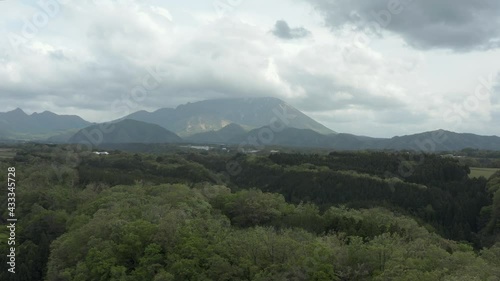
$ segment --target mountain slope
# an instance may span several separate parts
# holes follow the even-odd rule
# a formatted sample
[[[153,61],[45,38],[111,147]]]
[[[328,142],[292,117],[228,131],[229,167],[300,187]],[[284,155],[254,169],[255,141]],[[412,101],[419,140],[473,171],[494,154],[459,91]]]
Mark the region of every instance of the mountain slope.
[[[157,125],[134,120],[124,120],[105,127],[110,129],[102,130],[100,124],[91,126],[81,130],[69,139],[68,143],[80,143],[91,142],[90,139],[92,139],[94,145],[110,143],[178,143],[183,141],[179,136]],[[99,132],[96,138],[94,133],[95,131]],[[89,133],[92,137],[89,137]]]
[[[323,134],[331,134],[335,132],[320,124],[298,110],[279,99],[273,98],[230,98],[228,99],[220,99],[208,100],[181,105],[174,109],[168,108],[158,110],[154,112],[139,111],[123,118],[124,119],[130,119],[157,124],[182,136],[187,136],[199,133],[219,130],[228,125],[234,123],[244,127],[257,128],[270,125],[273,121],[278,126],[283,126],[283,123],[289,127],[301,129],[310,129]]]
[[[299,147],[320,148],[324,148],[340,150],[350,150],[369,149],[377,145],[382,139],[357,136],[349,134],[338,134],[324,135],[309,129],[303,129],[289,128],[279,131],[272,131],[270,127],[264,127],[250,131],[246,134],[229,140],[228,143],[233,144],[240,144],[244,143],[249,146],[259,149],[266,145],[281,146]]]
[[[246,135],[235,138],[231,140],[232,143],[237,144],[245,143],[248,145],[258,149],[263,146],[268,145],[302,147],[329,147],[329,137],[309,129],[286,128],[280,131],[274,132],[268,127],[264,127],[262,128],[256,129],[249,132]]]
[[[1,120],[0,118],[0,139],[5,139],[11,135],[12,134],[10,130],[9,125],[5,120]]]
[[[229,143],[233,139],[237,138],[237,137],[245,135],[248,132],[244,128],[237,124],[232,123],[228,125],[217,131],[213,131],[202,133],[200,133],[184,138],[188,141],[196,143],[205,143],[210,144],[225,143]]]
[[[59,134],[55,135],[52,136],[46,139],[45,141],[49,143],[53,143],[58,144],[67,143],[74,135],[80,131],[80,130],[76,129],[78,130],[69,130]]]

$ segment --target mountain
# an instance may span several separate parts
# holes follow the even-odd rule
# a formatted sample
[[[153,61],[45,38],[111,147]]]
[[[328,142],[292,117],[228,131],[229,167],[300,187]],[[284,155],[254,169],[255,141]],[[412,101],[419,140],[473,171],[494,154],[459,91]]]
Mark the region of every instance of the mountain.
[[[390,138],[375,138],[339,133],[335,133],[279,99],[271,98],[252,98],[250,99],[228,99],[210,100],[186,104],[173,109],[161,109],[154,112],[140,111],[113,122],[115,129],[103,135],[103,142],[116,143],[179,143],[184,141],[178,134],[183,135],[186,141],[194,143],[239,145],[246,142],[251,146],[263,147],[264,145],[320,148],[342,150],[358,150],[363,149],[386,150],[413,150],[431,152],[461,150],[465,148],[500,151],[500,136],[483,136],[466,133],[457,133],[443,130],[439,130]],[[93,125],[77,116],[59,115],[47,111],[29,115],[20,109],[0,114],[0,140],[24,139],[38,137],[38,139],[50,137],[47,142],[59,143],[87,141],[87,137],[81,129],[87,127],[88,132],[98,129],[99,125]],[[288,126],[283,127],[282,119]]]
[[[288,127],[302,129],[310,129],[319,133],[326,134],[333,134],[335,132],[317,122],[280,99],[274,98],[229,98],[227,99],[217,99],[201,101],[178,106],[174,109],[170,108],[160,109],[154,112],[140,111],[127,116],[121,119],[131,119],[156,124],[176,133],[181,136],[190,136],[194,134],[219,130],[232,123],[251,129],[267,126],[274,122],[276,126],[282,126],[283,122]]]
[[[90,125],[91,123],[84,120],[78,116],[70,115],[58,115],[48,111],[40,113],[34,113],[30,115],[27,114],[22,110],[18,108],[10,112],[0,113],[0,136],[3,135],[9,137],[15,137],[21,135],[25,136],[30,135],[54,134],[57,132],[62,132],[73,129],[80,129]]]
[[[191,136],[186,137],[185,140],[196,143],[218,144],[219,143],[230,143],[232,140],[244,135],[246,135],[247,131],[244,128],[237,124],[232,123],[228,125],[217,131],[213,131],[202,133],[195,134]]]
[[[157,125],[134,120],[127,119],[113,124],[110,126],[106,126],[104,130],[102,124],[93,125],[81,130],[69,139],[68,143],[92,143],[95,145],[101,144],[124,143],[179,143],[183,141],[179,136]],[[94,132],[100,132],[97,134]]]

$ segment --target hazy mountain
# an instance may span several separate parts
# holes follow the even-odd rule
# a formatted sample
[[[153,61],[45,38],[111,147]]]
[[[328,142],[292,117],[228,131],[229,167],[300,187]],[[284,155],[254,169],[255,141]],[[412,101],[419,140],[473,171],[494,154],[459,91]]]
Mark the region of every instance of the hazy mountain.
[[[278,132],[274,132],[268,127],[265,127],[253,130],[244,135],[230,140],[233,144],[240,144],[244,143],[256,149],[260,149],[266,145],[302,147],[329,147],[329,137],[309,129],[286,128]]]
[[[400,150],[407,149],[430,151],[446,151],[461,150],[465,148],[471,148],[489,150],[500,150],[500,137],[494,136],[483,136],[467,133],[459,133],[443,130],[437,130],[411,135],[394,137],[383,142],[381,148]]]
[[[216,131],[232,123],[252,129],[270,125],[272,121],[278,126],[284,121],[288,127],[302,129],[310,129],[323,134],[331,134],[335,132],[322,125],[280,99],[274,98],[229,98],[227,99],[220,99],[208,100],[181,105],[174,109],[168,108],[158,110],[154,112],[139,111],[123,118],[124,119],[132,119],[150,123],[157,124],[182,136],[188,136],[204,132]]]
[[[69,139],[69,143],[77,143],[90,142],[96,145],[96,142],[103,143],[178,143],[184,141],[174,133],[167,130],[157,125],[134,120],[127,119],[105,127],[107,129],[103,130],[100,124],[93,125],[82,130],[81,130]],[[92,133],[98,131],[100,136],[97,137]]]
[[[184,138],[188,141],[202,143],[220,143],[236,145],[245,144],[256,149],[264,148],[266,145],[281,146],[304,147],[328,148],[345,150],[356,149],[362,149],[374,146],[373,143],[380,139],[377,139],[346,134],[337,134],[325,135],[309,129],[286,128],[282,130],[274,131],[268,126],[252,130],[248,132],[236,124],[232,124],[218,131],[197,134],[190,137]]]
[[[11,135],[11,130],[10,132],[9,123],[8,125],[7,121],[3,120],[0,119],[0,139],[6,138]]]
[[[418,134],[390,138],[373,138],[348,134],[323,135],[311,130],[303,129],[288,128],[280,132],[269,133],[271,130],[267,127],[253,130],[244,135],[229,140],[228,143],[233,144],[240,144],[245,141],[255,148],[261,148],[267,145],[302,147],[312,147],[342,150],[379,149],[396,150],[412,150],[428,152],[451,151],[461,150],[465,148],[471,148],[489,150],[500,150],[500,137],[494,136],[483,136],[465,133],[457,133],[441,130],[426,132]]]
[[[195,134],[191,136],[185,137],[185,140],[196,143],[205,143],[209,144],[226,143],[230,143],[234,139],[246,135],[247,131],[244,128],[237,124],[232,123],[217,131],[213,131],[202,133]]]
[[[251,99],[225,99],[201,101],[180,106],[175,109],[161,109],[154,112],[139,111],[115,122],[115,130],[104,135],[103,142],[116,143],[176,143],[184,141],[175,132],[184,135],[187,142],[212,144],[221,143],[237,145],[247,141],[252,146],[262,147],[267,145],[322,148],[344,150],[375,149],[432,151],[451,151],[469,148],[491,150],[500,150],[500,136],[484,136],[440,130],[390,138],[373,138],[348,134],[335,133],[279,99],[271,98],[253,98]],[[88,139],[80,129],[92,124],[77,116],[59,115],[47,111],[42,113],[27,114],[20,109],[0,114],[0,139],[23,139],[27,136],[52,136],[46,141],[55,143],[76,142]],[[288,127],[272,131],[269,123],[285,118],[282,116],[290,116],[286,120]],[[91,125],[87,130],[97,129],[99,125]]]
[[[46,142],[53,143],[67,143],[76,133],[80,131],[80,130],[76,129],[78,130],[69,130],[63,133],[58,134],[50,137],[46,139]]]
[[[78,116],[70,115],[58,115],[48,111],[40,113],[34,113],[30,115],[27,114],[22,110],[18,108],[10,112],[0,113],[0,133],[14,138],[17,135],[26,135],[45,134],[65,131],[73,129],[80,129],[90,125],[91,123],[84,120]]]

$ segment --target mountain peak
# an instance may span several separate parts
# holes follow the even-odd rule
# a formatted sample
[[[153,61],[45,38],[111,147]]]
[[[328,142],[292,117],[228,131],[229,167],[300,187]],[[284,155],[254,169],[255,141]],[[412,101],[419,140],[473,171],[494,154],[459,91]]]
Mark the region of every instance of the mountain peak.
[[[47,111],[44,111],[38,114],[43,115],[49,115],[53,116],[54,115],[58,115],[50,111],[45,110]]]
[[[43,116],[54,116],[58,115],[54,113],[49,111],[44,111],[40,113],[36,112],[32,113],[31,115],[32,117]]]
[[[17,108],[13,110],[6,113],[10,114],[19,115],[17,116],[21,115],[24,116],[28,116],[21,108]]]
[[[157,124],[165,128],[182,136],[187,136],[205,132],[216,131],[221,129],[231,123],[235,123],[246,129],[254,129],[269,125],[274,120],[281,120],[285,117],[294,117],[289,120],[284,121],[286,126],[301,129],[310,129],[323,134],[330,134],[335,132],[312,119],[284,101],[278,98],[272,97],[255,97],[249,98],[241,97],[239,98],[223,98],[198,101],[180,105],[174,109],[160,109],[152,113],[144,112],[137,112],[123,118],[127,118]]]

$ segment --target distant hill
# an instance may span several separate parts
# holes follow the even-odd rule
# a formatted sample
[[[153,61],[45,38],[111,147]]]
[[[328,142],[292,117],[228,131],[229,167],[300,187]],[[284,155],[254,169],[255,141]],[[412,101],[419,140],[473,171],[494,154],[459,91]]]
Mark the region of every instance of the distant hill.
[[[230,98],[228,99],[218,99],[208,100],[181,105],[174,109],[170,108],[160,109],[154,112],[139,111],[123,118],[124,119],[131,119],[156,124],[161,126],[181,136],[189,136],[194,134],[219,130],[232,123],[253,129],[269,125],[276,120],[281,120],[285,114],[289,116],[285,121],[288,127],[302,129],[309,129],[324,134],[333,134],[335,132],[317,122],[280,99],[274,98]]]
[[[233,144],[247,143],[255,148],[257,148],[262,145],[292,146],[293,147],[330,147],[329,137],[309,129],[305,129],[287,128],[278,132],[274,132],[268,127],[264,127],[262,128],[256,129],[249,132],[244,136],[240,136],[231,140]],[[252,140],[257,140],[256,142]]]
[[[10,112],[0,113],[0,136],[2,135],[15,138],[16,136],[25,135],[32,135],[53,134],[57,132],[61,132],[73,129],[80,129],[90,125],[91,123],[75,115],[58,115],[48,111],[40,113],[34,113],[30,115],[27,114],[22,110],[18,108]]]
[[[248,132],[236,124],[231,124],[221,130],[198,134],[185,138],[188,142],[193,142],[209,144],[226,144],[239,145],[243,143],[249,143],[249,146],[261,146],[269,145],[299,147],[305,147],[328,148],[344,150],[353,150],[371,148],[381,139],[357,136],[348,134],[337,134],[325,135],[309,129],[286,128],[282,130],[274,131],[268,126],[252,130]]]
[[[494,136],[483,136],[467,133],[459,133],[443,130],[437,130],[417,134],[393,137],[393,138],[382,141],[380,148],[399,150],[406,149],[428,150],[443,151],[450,151],[461,150],[465,148],[470,148],[488,150],[500,150],[500,137]]]
[[[69,143],[76,143],[89,142],[88,134],[97,130],[102,133],[102,140],[100,143],[106,144],[121,143],[177,143],[184,141],[174,133],[167,130],[157,125],[134,120],[128,120],[128,119],[113,124],[109,132],[103,132],[100,125],[93,125],[82,130],[77,133],[68,140]]]
[[[451,151],[461,150],[465,148],[470,148],[488,150],[500,150],[500,137],[494,136],[483,136],[465,133],[457,133],[441,130],[426,132],[418,134],[390,138],[375,138],[345,134],[323,135],[311,130],[303,129],[288,128],[280,132],[273,132],[271,138],[267,133],[260,137],[263,132],[270,131],[268,127],[253,130],[244,135],[228,140],[227,143],[234,144],[238,144],[253,139],[257,139],[259,145],[270,145],[300,147],[311,147],[341,150],[360,150],[364,149],[383,150],[412,150],[428,152]]]

